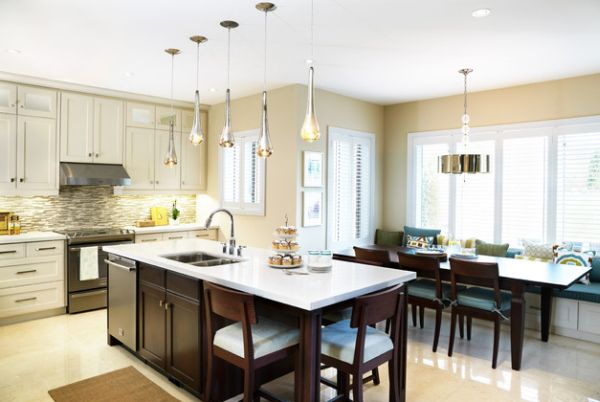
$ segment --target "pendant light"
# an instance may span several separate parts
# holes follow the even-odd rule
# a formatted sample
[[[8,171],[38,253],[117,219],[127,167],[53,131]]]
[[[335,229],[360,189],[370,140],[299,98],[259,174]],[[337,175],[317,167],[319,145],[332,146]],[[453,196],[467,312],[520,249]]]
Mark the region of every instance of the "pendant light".
[[[267,17],[268,13],[274,11],[277,7],[272,3],[263,2],[256,4],[256,7],[259,11],[264,12],[265,17],[264,30],[264,73],[263,82],[261,123],[259,132],[258,145],[256,153],[260,157],[266,158],[272,155],[273,150],[269,134],[267,114],[267,96],[266,87],[267,65]]]
[[[231,116],[230,93],[230,58],[231,30],[239,26],[239,24],[234,21],[227,20],[221,22],[220,25],[228,30],[227,55],[227,86],[225,100],[225,124],[222,130],[219,140],[219,144],[221,147],[228,148],[233,147],[235,143],[235,139],[231,129]]]
[[[188,138],[191,143],[196,146],[203,142],[204,138],[204,134],[202,130],[201,116],[200,109],[199,84],[199,50],[200,44],[206,42],[207,38],[200,35],[196,35],[189,38],[192,41],[196,43],[197,47],[197,51],[196,86],[194,106],[194,111],[193,124]]]
[[[314,142],[320,139],[320,131],[318,122],[315,111],[314,100],[314,36],[314,0],[311,0],[311,21],[310,25],[311,39],[311,47],[309,63],[309,81],[307,99],[307,106],[305,119],[301,131],[301,137],[306,142]]]
[[[489,173],[490,165],[489,155],[481,154],[468,154],[468,147],[470,127],[469,128],[470,117],[467,112],[467,76],[474,70],[466,68],[458,71],[464,76],[464,112],[462,118],[462,135],[463,153],[444,155],[439,157],[438,164],[438,172],[442,173],[461,174],[466,173],[470,174],[479,173]]]
[[[169,122],[169,138],[168,149],[163,162],[166,166],[172,168],[178,164],[177,156],[175,151],[174,130],[174,125],[173,94],[174,68],[174,56],[180,53],[179,49],[170,48],[165,50],[165,52],[171,55],[171,93],[170,91],[171,100]]]

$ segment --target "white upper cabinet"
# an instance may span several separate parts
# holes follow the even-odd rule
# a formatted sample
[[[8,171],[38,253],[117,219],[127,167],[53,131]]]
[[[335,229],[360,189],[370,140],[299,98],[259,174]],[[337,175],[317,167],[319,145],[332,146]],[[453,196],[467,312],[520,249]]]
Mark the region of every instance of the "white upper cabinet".
[[[51,118],[55,119],[57,116],[57,90],[29,86],[19,85],[17,91],[17,99],[18,109],[17,113],[24,116],[41,117]]]
[[[153,129],[128,127],[126,131],[125,159],[124,164],[126,170],[131,177],[132,183],[128,188],[134,190],[154,190],[154,176],[155,158],[159,157],[155,155],[155,134]]]
[[[155,128],[155,106],[151,104],[138,103],[132,102],[127,102],[127,126],[131,127],[150,128]]]
[[[64,162],[74,162],[89,163],[93,162],[94,152],[93,144],[94,138],[94,97],[75,93],[63,92],[61,95],[61,114],[60,147],[61,151],[60,160]]]
[[[193,125],[194,111],[192,110],[187,110],[187,109],[181,111],[182,132],[184,136],[184,138],[187,138],[191,130]],[[204,119],[204,113],[201,118]],[[203,121],[203,125],[204,127],[204,123]],[[203,113],[205,112],[200,112]]]
[[[0,113],[8,113],[15,114],[17,110],[17,87],[15,84],[4,82],[0,82]]]
[[[180,190],[181,170],[181,162],[182,158],[181,149],[181,132],[174,132],[175,150],[179,163],[173,167],[166,167],[163,162],[168,149],[169,135],[169,131],[161,130],[156,130],[155,138],[156,142],[155,149],[156,149],[155,160],[155,190]]]
[[[17,123],[17,189],[26,190],[56,190],[57,185],[56,134],[56,121],[52,119],[48,119],[36,117],[18,117]]]
[[[156,106],[156,128],[163,130],[169,130],[169,123],[171,116],[174,116],[174,131],[181,131],[181,110],[177,109],[173,109],[173,112],[169,106]]]
[[[201,191],[206,190],[206,159],[207,147],[206,138],[201,144],[194,146],[188,139],[188,129],[182,133],[182,152],[180,160],[181,166],[181,190],[196,190]],[[206,112],[202,111],[201,116],[203,130],[206,136],[206,129],[207,125]]]
[[[16,143],[17,139],[16,116],[7,114],[0,114],[0,192],[5,194],[10,192],[16,188],[16,156],[17,152]]]
[[[123,102],[119,100],[104,98],[95,98],[94,103],[94,134],[93,138],[94,150],[94,162],[106,164],[123,164],[123,133],[124,129],[123,114]]]

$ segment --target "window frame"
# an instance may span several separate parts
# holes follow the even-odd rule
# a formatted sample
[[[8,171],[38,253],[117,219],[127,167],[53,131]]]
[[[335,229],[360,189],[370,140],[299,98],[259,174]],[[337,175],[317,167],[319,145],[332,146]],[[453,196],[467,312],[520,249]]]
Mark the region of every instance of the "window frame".
[[[245,184],[243,180],[245,173],[243,146],[246,143],[258,140],[259,134],[258,129],[233,133],[236,141],[234,146],[240,146],[239,191],[240,198],[239,202],[224,202],[224,161],[225,163],[224,153],[231,149],[219,147],[219,157],[218,161],[219,165],[219,185],[220,207],[227,209],[236,215],[265,216],[266,206],[266,162],[265,158],[257,157],[258,165],[258,171],[257,176],[259,184],[258,189],[260,203],[248,203],[244,201],[244,196]]]
[[[579,134],[600,129],[600,116],[588,116],[584,117],[477,127],[471,128],[470,135],[472,141],[487,140],[491,139],[495,140],[495,150],[494,161],[491,171],[494,175],[495,186],[494,215],[494,242],[499,243],[502,235],[503,161],[503,139],[547,136],[548,144],[546,159],[545,206],[544,218],[545,222],[544,242],[553,243],[557,241],[557,191],[558,179],[557,174],[558,140],[559,135]],[[447,143],[450,150],[460,150],[461,136],[460,129],[432,131],[407,133],[407,177],[406,224],[410,226],[417,226],[417,183],[421,180],[417,176],[417,146],[421,145]],[[450,178],[448,237],[454,237],[456,232],[456,182]]]
[[[328,249],[335,250],[351,247],[355,245],[361,245],[372,244],[375,235],[376,223],[375,219],[376,197],[376,185],[375,181],[377,176],[375,159],[376,155],[376,134],[337,127],[328,127],[327,158],[327,200],[326,241]],[[369,231],[366,237],[351,244],[346,244],[339,242],[335,242],[333,232],[335,227],[334,216],[334,181],[332,175],[334,171],[333,141],[340,139],[355,138],[366,140],[369,144],[370,150],[369,154],[370,160],[369,190],[368,193],[370,198],[369,219]]]

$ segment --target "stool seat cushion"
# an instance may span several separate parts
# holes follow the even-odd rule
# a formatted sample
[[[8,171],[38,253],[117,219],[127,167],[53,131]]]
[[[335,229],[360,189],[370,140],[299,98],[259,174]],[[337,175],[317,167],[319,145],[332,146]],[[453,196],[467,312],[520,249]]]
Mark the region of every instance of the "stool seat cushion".
[[[471,287],[457,293],[457,297],[458,305],[470,307],[488,311],[494,311],[496,308],[494,291],[491,289],[476,287]],[[503,312],[510,311],[512,298],[510,293],[505,292],[501,292],[501,305],[499,310]]]
[[[253,346],[254,346],[254,357],[259,358],[294,345],[298,343],[299,339],[299,330],[282,323],[263,317],[259,317],[257,324],[251,326]],[[238,356],[244,358],[243,332],[241,321],[219,329],[215,334],[213,344]]]
[[[352,314],[352,307],[350,307],[343,309],[329,312],[325,314],[324,314],[322,319],[325,323],[329,322],[330,323],[334,323],[340,321],[346,320],[351,318]]]
[[[322,328],[321,345],[321,353],[325,355],[345,362],[349,364],[353,364],[358,328],[350,328],[350,320],[344,320]],[[365,337],[365,342],[363,358],[363,362],[367,362],[393,349],[393,344],[389,336],[384,332],[371,327],[367,327],[367,333]]]

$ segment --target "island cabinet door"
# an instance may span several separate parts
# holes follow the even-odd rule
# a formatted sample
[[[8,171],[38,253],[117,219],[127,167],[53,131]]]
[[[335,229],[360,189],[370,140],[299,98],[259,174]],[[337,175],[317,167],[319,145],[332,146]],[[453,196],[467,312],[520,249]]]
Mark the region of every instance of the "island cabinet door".
[[[173,376],[191,388],[200,392],[202,391],[201,368],[200,370],[201,354],[200,321],[201,307],[198,301],[167,292],[167,303],[166,307],[167,315],[167,365],[166,370]]]
[[[138,313],[139,327],[138,340],[140,356],[157,366],[164,369],[166,366],[166,314],[165,312],[166,294],[165,290],[144,282],[140,282],[139,286]]]

